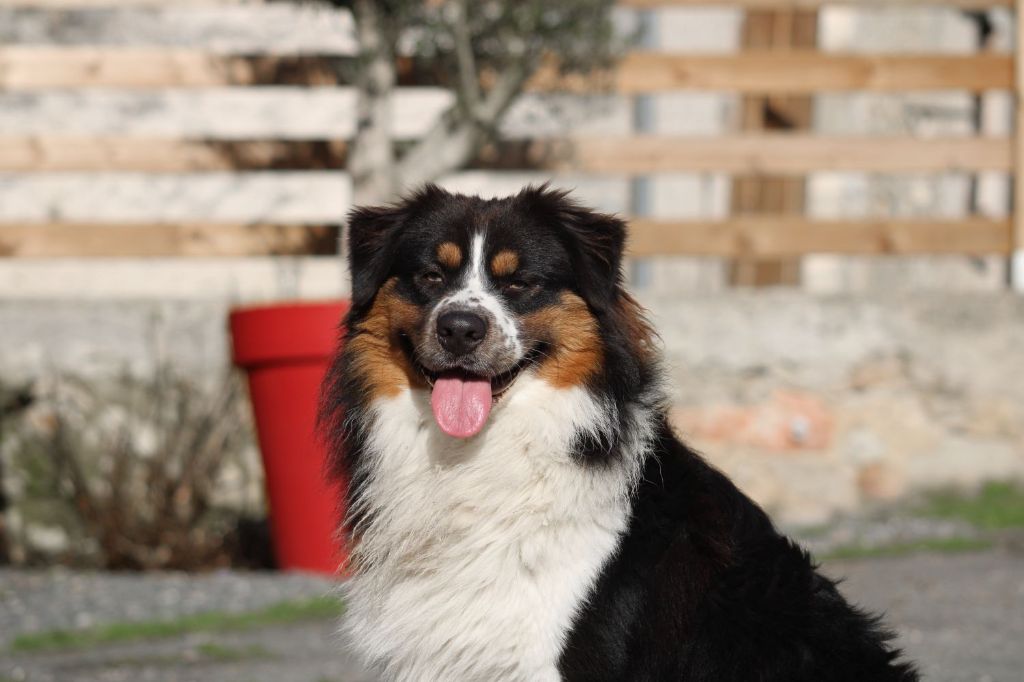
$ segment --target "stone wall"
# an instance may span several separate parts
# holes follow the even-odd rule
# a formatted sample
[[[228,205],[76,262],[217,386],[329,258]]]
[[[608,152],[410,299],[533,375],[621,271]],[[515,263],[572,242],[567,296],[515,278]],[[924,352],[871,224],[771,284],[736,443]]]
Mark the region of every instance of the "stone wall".
[[[664,339],[676,406],[673,417],[681,433],[757,499],[792,523],[818,523],[836,512],[852,510],[928,488],[974,485],[987,479],[1024,478],[1024,298],[1014,296],[919,294],[866,299],[847,297],[816,298],[796,293],[730,294],[699,299],[648,300]]]

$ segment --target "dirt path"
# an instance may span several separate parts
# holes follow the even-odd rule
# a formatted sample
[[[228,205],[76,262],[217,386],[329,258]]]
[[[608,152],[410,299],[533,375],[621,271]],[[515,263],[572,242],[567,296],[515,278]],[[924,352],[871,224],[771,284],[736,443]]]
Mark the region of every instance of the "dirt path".
[[[844,592],[853,600],[875,610],[886,609],[908,655],[920,662],[927,679],[937,682],[1020,682],[1024,673],[1024,554],[1011,548],[975,554],[918,556],[829,563],[824,570],[834,576],[845,576]],[[335,640],[333,621],[321,619],[245,631],[198,632],[157,640],[128,642],[79,650],[54,650],[36,653],[5,653],[0,666],[0,682],[19,680],[66,682],[211,682],[368,682],[373,679],[353,666]]]

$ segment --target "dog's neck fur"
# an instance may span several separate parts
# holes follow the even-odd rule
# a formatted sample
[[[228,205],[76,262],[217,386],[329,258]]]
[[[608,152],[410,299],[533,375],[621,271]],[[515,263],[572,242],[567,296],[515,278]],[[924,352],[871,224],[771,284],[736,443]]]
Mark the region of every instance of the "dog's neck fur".
[[[351,501],[366,523],[353,531],[360,539],[353,553],[354,576],[348,581],[345,629],[355,647],[390,680],[558,681],[557,663],[564,640],[578,610],[629,521],[629,498],[654,434],[654,420],[650,408],[628,404],[628,433],[619,433],[620,455],[607,463],[585,465],[573,457],[573,446],[582,432],[597,435],[614,427],[615,409],[582,387],[557,390],[527,371],[494,409],[486,431],[472,440],[460,441],[442,435],[432,420],[427,391],[407,391],[371,405],[371,421],[360,463],[366,477],[358,498]]]

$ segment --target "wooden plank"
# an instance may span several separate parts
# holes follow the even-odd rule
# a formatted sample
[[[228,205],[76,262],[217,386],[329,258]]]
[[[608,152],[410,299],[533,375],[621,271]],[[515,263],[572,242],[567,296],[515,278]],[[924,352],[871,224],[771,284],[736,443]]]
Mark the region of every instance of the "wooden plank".
[[[816,221],[784,216],[762,217],[749,216],[721,221],[672,221],[636,220],[631,222],[629,251],[633,256],[704,255],[728,257],[780,257],[819,253],[874,254],[1006,254],[1011,250],[1011,221],[975,219],[956,221],[900,220],[852,221]],[[334,253],[338,232],[334,226],[213,224],[205,223],[159,224],[0,223],[0,258],[108,257],[227,257]]]
[[[674,173],[678,172],[801,175],[817,171],[840,171],[894,173],[957,171],[972,172],[991,171],[1008,172],[1013,169],[1013,142],[1007,138],[826,137],[802,134],[749,134],[721,137],[690,137],[647,135],[623,137],[579,137],[568,140],[506,140],[483,151],[470,167],[491,169],[579,171],[598,174]],[[326,140],[271,141],[267,140],[216,141],[149,138],[109,138],[0,136],[0,172],[70,172],[74,171],[171,173],[235,170],[328,170],[345,168],[347,142]]]
[[[961,171],[1010,171],[1012,164],[1012,146],[1007,138],[987,138],[828,137],[800,134],[753,134],[724,137],[677,137],[655,136],[576,138],[571,163],[572,168],[596,173],[675,172],[709,172],[801,175],[815,171],[914,172]]]
[[[346,141],[318,140],[296,141],[244,140],[240,141],[180,140],[149,138],[58,137],[22,137],[0,136],[0,172],[67,172],[72,171],[169,173],[235,170],[315,170],[344,168],[347,148]]]
[[[1012,58],[1006,55],[988,54],[961,56],[937,55],[844,55],[805,50],[781,52],[751,52],[729,55],[696,55],[633,51],[622,60],[611,84],[623,95],[690,89],[737,91],[747,93],[784,92],[806,94],[822,91],[866,90],[873,91],[972,90],[1009,89],[1012,85]],[[155,48],[12,47],[0,48],[0,90],[24,90],[97,87],[150,89],[171,87],[194,88],[268,84],[330,85],[336,83],[338,57],[219,56],[194,50]],[[592,90],[606,79],[561,78],[553,68],[544,68],[531,80],[531,87],[540,90]]]
[[[1013,6],[1014,0],[617,0],[622,6],[640,9],[652,9],[698,7],[737,7],[762,10],[813,10],[836,6],[849,6],[861,8],[891,8],[913,6],[943,6],[960,9],[971,10]]]
[[[0,48],[0,90],[20,91],[53,88],[168,88],[172,87],[197,88],[269,84],[337,85],[337,64],[348,60],[339,57],[251,55],[219,55],[191,49],[129,47],[91,47],[9,46]]]
[[[1009,221],[974,219],[955,221],[912,220],[836,221],[818,221],[786,216],[759,217],[747,216],[721,221],[668,221],[634,220],[630,227],[629,252],[632,256],[696,255],[730,257],[782,257],[822,253],[859,254],[867,255],[950,254],[978,255],[1007,253],[1011,245],[1011,226]]]
[[[794,49],[814,49],[817,45],[817,10],[764,10],[747,8],[743,25],[742,46],[745,51],[754,50],[786,51]],[[733,177],[731,197],[731,215],[764,214],[800,215],[805,211],[805,177],[754,172]],[[774,95],[744,95],[741,104],[741,129],[747,132],[771,131],[791,134],[795,132],[809,130],[813,123],[814,98],[807,95]],[[731,260],[729,271],[729,284],[742,286],[799,285],[801,272],[799,259],[740,259]]]
[[[686,89],[739,91],[745,93],[785,92],[795,94],[857,90],[881,92],[903,91],[958,90],[980,91],[1012,88],[1013,60],[1007,55],[983,54],[964,56],[932,55],[868,55],[832,54],[809,50],[794,50],[783,52],[753,51],[730,55],[693,55],[640,52],[629,53],[621,62],[615,80],[615,89],[624,94]],[[549,86],[558,80],[543,72],[536,80],[537,87]],[[568,86],[577,89],[582,85],[569,79]]]
[[[338,228],[330,226],[244,224],[83,224],[67,223],[39,224],[25,223],[21,224],[0,224],[0,258],[121,257],[226,257],[336,253]]]

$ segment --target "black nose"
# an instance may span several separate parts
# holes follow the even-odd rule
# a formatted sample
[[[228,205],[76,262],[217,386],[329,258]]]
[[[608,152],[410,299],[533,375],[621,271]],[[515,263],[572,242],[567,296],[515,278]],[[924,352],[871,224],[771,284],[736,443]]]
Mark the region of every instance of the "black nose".
[[[488,329],[488,324],[485,318],[471,312],[459,311],[451,311],[440,315],[437,321],[437,335],[442,347],[453,354],[459,356],[464,355],[472,351],[483,341]]]

